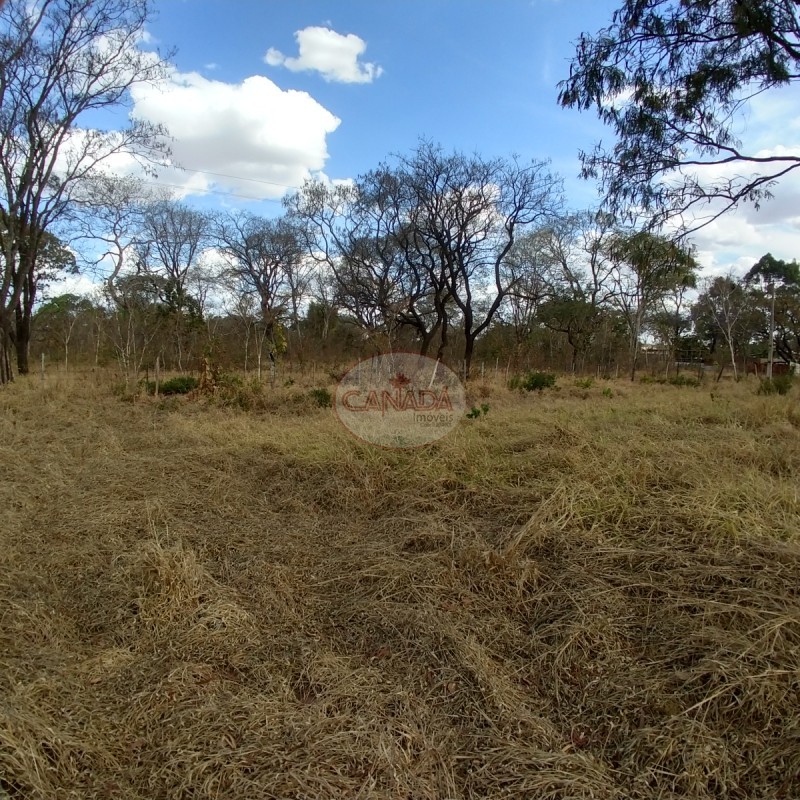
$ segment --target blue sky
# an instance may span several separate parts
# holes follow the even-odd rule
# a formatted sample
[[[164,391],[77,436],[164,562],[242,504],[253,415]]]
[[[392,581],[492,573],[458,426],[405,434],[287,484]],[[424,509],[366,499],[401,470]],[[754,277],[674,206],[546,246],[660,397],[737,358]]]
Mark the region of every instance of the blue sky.
[[[494,156],[518,154],[524,158],[552,159],[553,167],[565,177],[573,206],[593,203],[594,187],[577,179],[579,147],[588,148],[603,131],[592,115],[564,111],[556,105],[557,81],[567,75],[574,42],[583,30],[596,30],[610,19],[615,3],[604,0],[406,0],[401,2],[237,0],[161,0],[150,32],[161,48],[178,47],[173,61],[180,74],[196,73],[205,81],[235,86],[260,75],[284,93],[303,92],[340,121],[334,130],[324,133],[325,157],[321,170],[331,178],[350,178],[373,167],[392,153],[409,151],[422,135],[451,148]],[[298,57],[298,32],[327,28],[332,46],[339,42],[332,35],[359,37],[365,49],[355,61],[362,71],[351,76],[364,82],[350,82],[315,69],[288,69],[276,56],[267,64],[264,56],[271,49],[290,59]],[[269,172],[192,148],[190,154],[177,144],[174,155],[186,166],[244,177],[269,179]],[[242,185],[215,176],[211,190],[242,191]],[[325,34],[306,36],[307,48],[325,48]],[[290,169],[279,183],[299,173]],[[270,111],[266,102],[261,110],[268,121]],[[287,114],[276,102],[275,116]],[[262,212],[277,206],[265,202]],[[320,164],[311,158],[311,171]]]
[[[243,205],[267,217],[282,213],[281,196],[310,176],[347,179],[369,170],[394,153],[408,153],[423,136],[452,149],[497,156],[518,155],[524,159],[547,159],[564,179],[568,204],[572,209],[591,208],[596,202],[595,186],[579,179],[579,151],[610,135],[592,112],[565,111],[557,105],[557,82],[567,76],[576,41],[582,32],[595,33],[610,21],[618,0],[291,0],[156,0],[158,15],[149,26],[147,47],[176,48],[171,76],[161,85],[134,92],[132,114],[164,125],[173,133],[173,159],[186,170],[161,169],[159,180],[187,202],[209,209]],[[724,217],[694,237],[699,259],[708,274],[743,273],[768,250],[780,259],[800,258],[800,179],[799,175],[781,184],[774,200],[757,213],[751,206]],[[760,96],[740,124],[749,149],[763,155],[782,148],[800,152],[800,86]],[[132,164],[122,161],[113,167],[131,172]]]

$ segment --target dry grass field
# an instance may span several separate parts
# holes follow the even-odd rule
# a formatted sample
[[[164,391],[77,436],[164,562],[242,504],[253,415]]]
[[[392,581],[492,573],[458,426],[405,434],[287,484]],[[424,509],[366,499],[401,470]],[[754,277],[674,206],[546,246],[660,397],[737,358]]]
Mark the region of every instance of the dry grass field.
[[[247,798],[520,798],[572,800],[800,798],[800,390],[788,396],[756,396],[753,383],[693,388],[613,384],[614,397],[561,380],[561,391],[523,397],[498,386],[474,386],[475,399],[491,405],[485,419],[467,420],[438,444],[413,452],[381,450],[361,443],[340,426],[332,412],[304,400],[304,386],[281,389],[254,409],[227,408],[206,399],[126,400],[90,375],[19,380],[0,394],[0,798],[238,799]]]

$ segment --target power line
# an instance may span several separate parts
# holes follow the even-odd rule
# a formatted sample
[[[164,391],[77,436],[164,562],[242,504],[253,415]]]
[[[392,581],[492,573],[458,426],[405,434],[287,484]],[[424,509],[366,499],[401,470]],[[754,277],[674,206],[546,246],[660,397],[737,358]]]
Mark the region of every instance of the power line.
[[[237,176],[223,173],[219,173],[200,169],[175,165],[174,168],[183,170],[187,172],[193,172],[218,177],[222,177],[237,180],[246,181],[295,190],[300,189],[300,187],[267,180],[241,176]]]
[[[195,188],[190,190],[192,194],[214,195],[227,196],[254,202],[282,202],[281,198],[255,198],[232,192],[218,189],[206,188]],[[186,191],[191,187],[155,180],[144,180],[143,178],[142,183],[157,187],[163,187],[172,188],[181,191]],[[290,189],[296,187],[286,187]]]

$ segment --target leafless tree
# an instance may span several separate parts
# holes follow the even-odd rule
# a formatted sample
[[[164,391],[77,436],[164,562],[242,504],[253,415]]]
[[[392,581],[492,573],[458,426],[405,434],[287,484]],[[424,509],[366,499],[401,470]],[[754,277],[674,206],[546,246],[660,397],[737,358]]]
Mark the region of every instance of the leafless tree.
[[[411,155],[400,159],[399,171],[410,195],[409,205],[413,209],[410,222],[415,234],[438,260],[446,277],[448,294],[459,311],[464,341],[464,374],[469,375],[476,340],[490,325],[506,297],[519,282],[519,276],[507,269],[508,257],[518,236],[525,231],[551,222],[561,207],[561,184],[544,161],[523,166],[514,159],[487,159],[455,153],[447,154],[438,146],[423,141]]]
[[[225,274],[230,284],[238,287],[238,291],[243,293],[254,292],[258,298],[267,339],[272,347],[273,355],[283,349],[283,342],[279,336],[280,324],[293,313],[297,314],[306,284],[305,250],[299,231],[287,219],[269,220],[247,213],[234,213],[217,218],[214,229],[214,238],[217,246],[226,258]]]

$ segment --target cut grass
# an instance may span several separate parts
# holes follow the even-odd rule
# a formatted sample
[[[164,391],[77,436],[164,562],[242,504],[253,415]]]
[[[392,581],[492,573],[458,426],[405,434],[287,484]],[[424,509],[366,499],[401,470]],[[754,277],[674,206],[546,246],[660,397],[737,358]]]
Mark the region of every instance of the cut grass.
[[[611,400],[596,386],[587,396],[523,397],[489,384],[470,390],[491,399],[492,415],[480,425],[466,423],[429,448],[407,453],[375,449],[350,437],[330,411],[306,403],[286,413],[279,403],[298,389],[269,390],[250,413],[201,400],[121,402],[104,385],[61,378],[51,383],[24,381],[0,391],[0,697],[0,793],[13,798],[332,798],[790,798],[800,796],[800,440],[795,397],[759,396],[747,385],[690,391],[676,387],[615,385]]]

